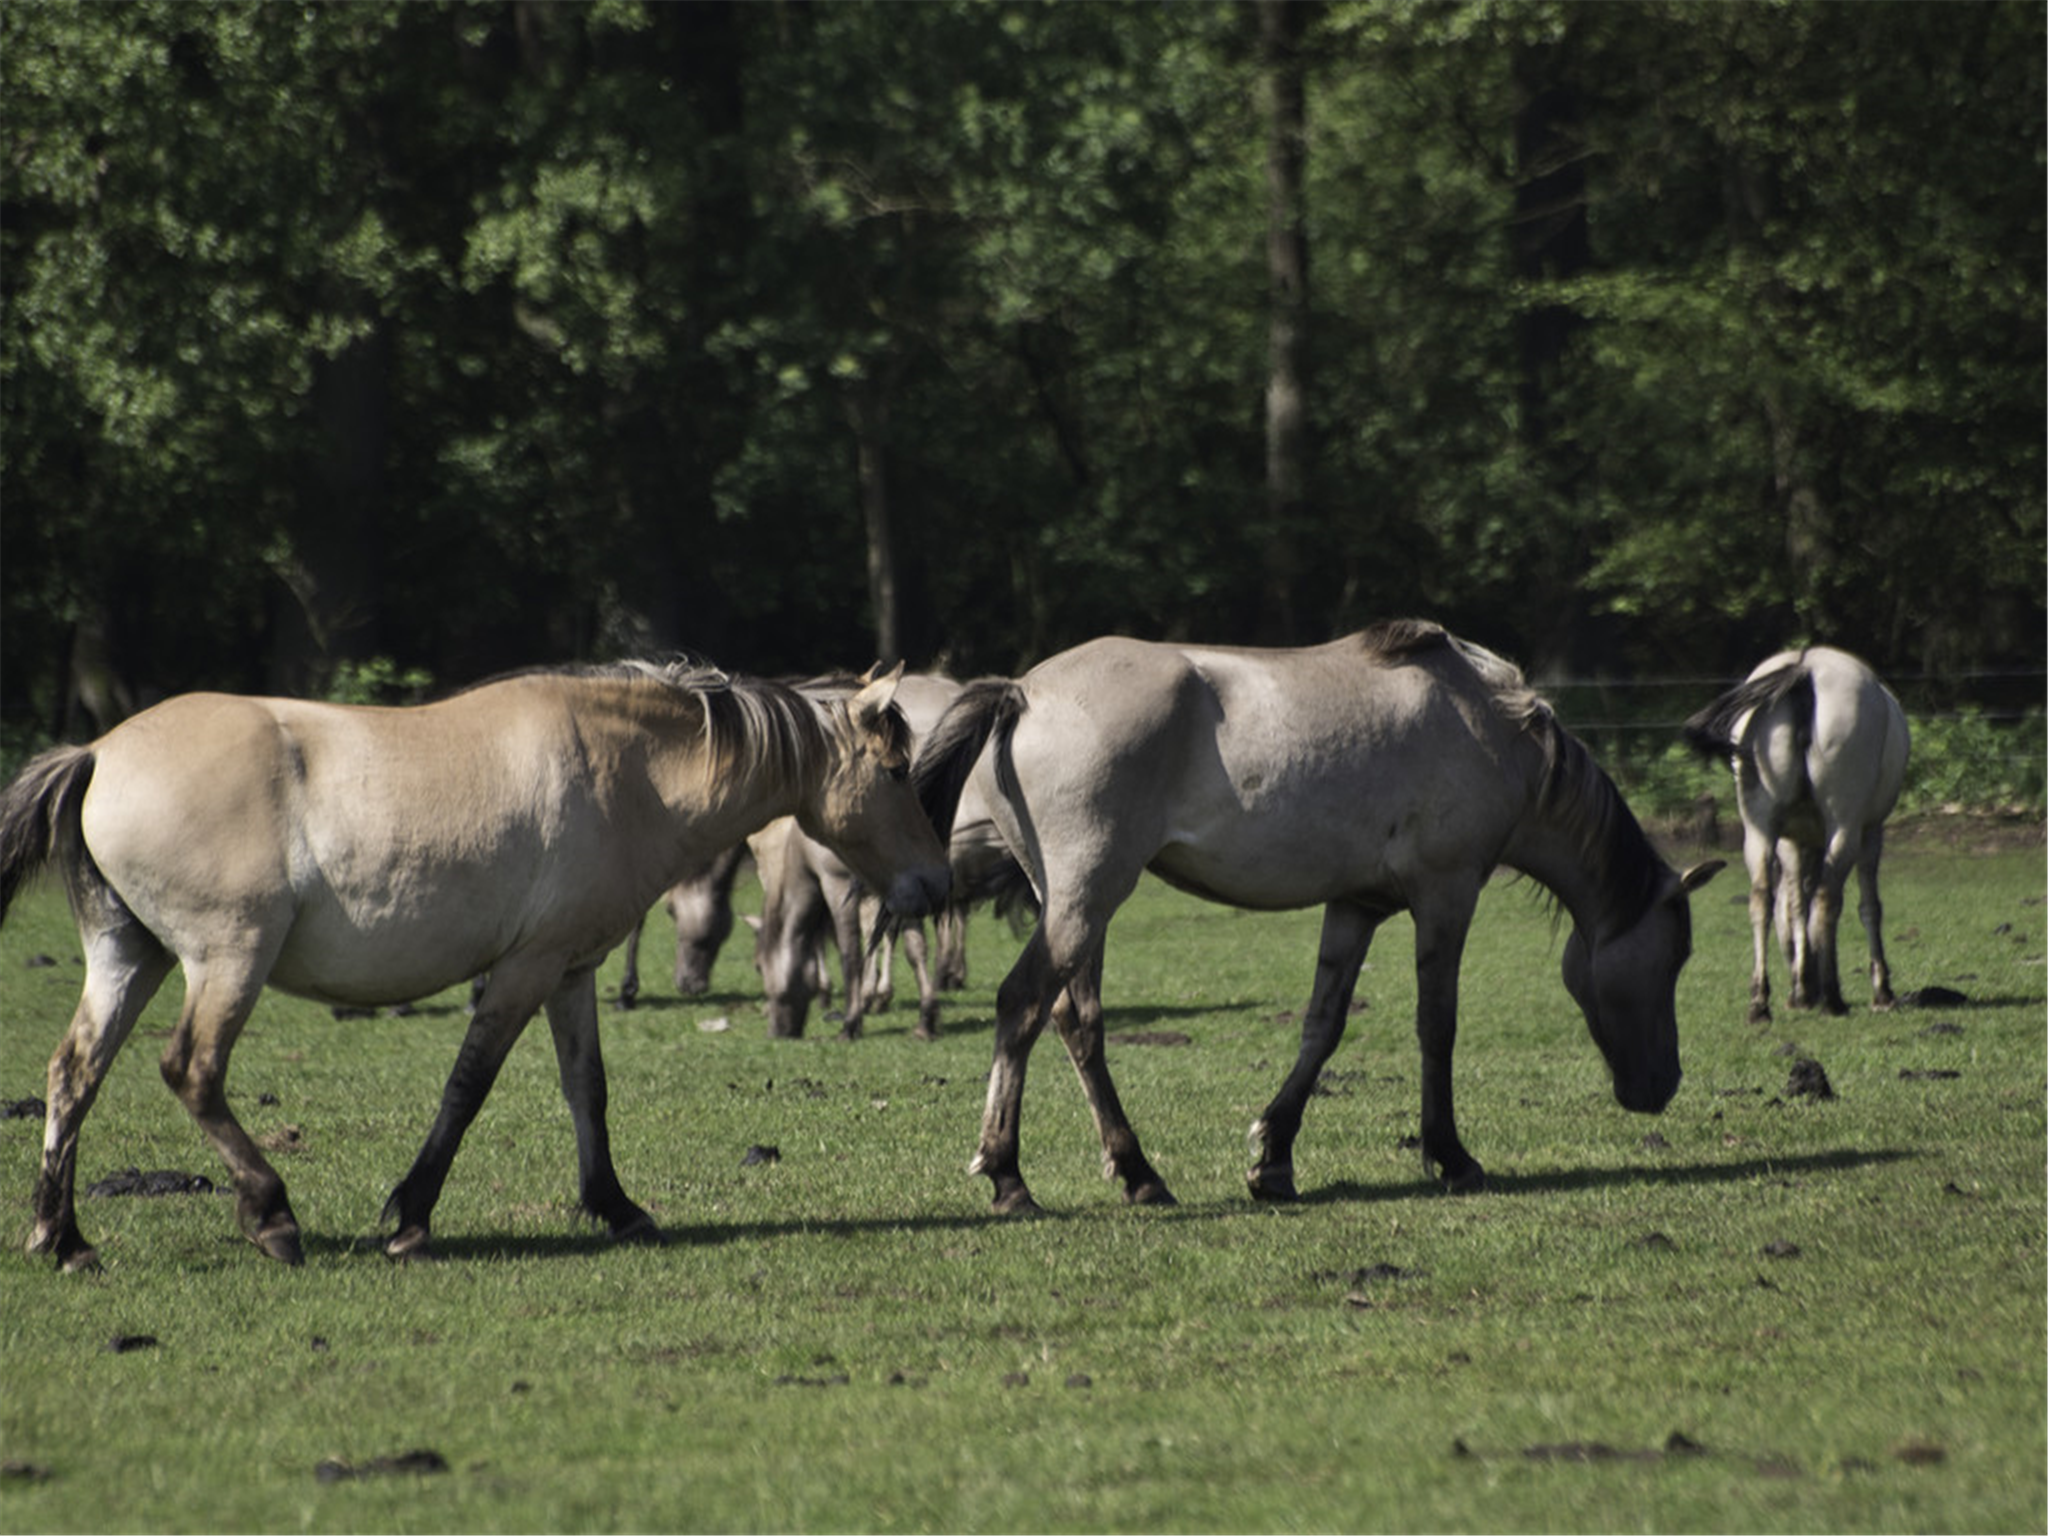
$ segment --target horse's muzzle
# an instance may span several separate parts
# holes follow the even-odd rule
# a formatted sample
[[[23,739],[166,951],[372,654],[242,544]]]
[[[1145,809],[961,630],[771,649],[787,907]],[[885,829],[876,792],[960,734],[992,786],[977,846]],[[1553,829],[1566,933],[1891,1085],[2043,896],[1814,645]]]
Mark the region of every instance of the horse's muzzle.
[[[1663,1111],[1674,1096],[1682,1079],[1682,1073],[1675,1066],[1667,1072],[1647,1072],[1625,1079],[1617,1077],[1614,1084],[1615,1098],[1625,1109],[1638,1113],[1655,1114]]]
[[[937,911],[944,905],[950,890],[951,878],[950,869],[943,865],[930,869],[905,871],[892,882],[885,902],[892,914],[907,919],[925,917]]]

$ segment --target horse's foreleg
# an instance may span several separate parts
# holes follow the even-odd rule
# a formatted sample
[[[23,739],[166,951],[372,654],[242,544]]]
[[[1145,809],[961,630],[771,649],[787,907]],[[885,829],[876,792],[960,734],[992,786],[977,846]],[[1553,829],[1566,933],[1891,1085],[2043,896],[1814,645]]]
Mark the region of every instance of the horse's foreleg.
[[[638,966],[641,931],[644,921],[643,913],[643,921],[635,923],[625,940],[623,958],[623,974],[620,985],[618,1003],[621,1010],[630,1010],[636,1005],[639,989]]]
[[[1332,903],[1325,909],[1312,994],[1302,1022],[1301,1043],[1296,1062],[1283,1085],[1250,1130],[1249,1139],[1254,1161],[1246,1176],[1252,1197],[1265,1200],[1294,1200],[1297,1196],[1291,1153],[1307,1103],[1323,1067],[1341,1042],[1359,971],[1381,918],[1349,903]]]
[[[967,983],[966,933],[967,912],[964,906],[954,903],[943,908],[934,921],[934,946],[936,953],[937,986],[942,990],[956,991],[964,989]]]
[[[863,945],[859,902],[844,892],[842,898],[831,903],[831,921],[834,941],[840,952],[842,976],[846,989],[846,1004],[839,1038],[850,1041],[860,1038],[866,1011],[879,996]],[[887,957],[878,953],[876,960],[883,965],[887,964]]]
[[[1818,950],[1813,940],[1816,906],[1816,860],[1791,839],[1781,839],[1778,844],[1779,877],[1776,912],[1781,943],[1790,975],[1789,1002],[1794,1009],[1813,1008],[1819,1002],[1820,978],[1816,965]]]
[[[993,1059],[978,1150],[969,1167],[970,1174],[987,1175],[994,1186],[993,1207],[999,1213],[1020,1213],[1038,1210],[1019,1171],[1021,1105],[1028,1056],[1049,1015],[1060,985],[1050,962],[1042,923],[999,988]]]
[[[66,1272],[98,1268],[97,1252],[82,1236],[75,1217],[75,1170],[79,1130],[108,1069],[148,1001],[168,974],[175,960],[139,923],[127,918],[120,926],[86,937],[87,977],[73,1017],[47,1068],[45,1144],[32,1198],[34,1223],[25,1248],[31,1253],[51,1253]]]
[[[404,1258],[425,1254],[430,1241],[429,1223],[455,1152],[494,1082],[507,1054],[531,1018],[538,1001],[530,988],[513,984],[512,968],[501,962],[472,1018],[444,1089],[438,1114],[414,1163],[386,1202],[383,1219],[396,1222],[397,1231],[384,1243],[389,1257]]]
[[[912,921],[902,931],[903,950],[913,972],[919,996],[918,1021],[913,1033],[919,1040],[934,1040],[939,1037],[937,986],[931,961],[931,951],[922,922]]]
[[[269,959],[261,963],[226,961],[187,962],[188,994],[177,1025],[159,1061],[163,1079],[187,1109],[231,1171],[237,1194],[237,1216],[244,1233],[268,1255],[292,1266],[302,1262],[299,1229],[282,1180],[229,1109],[223,1084],[231,1050],[260,994]]]
[[[1456,1036],[1459,974],[1463,949],[1477,893],[1460,907],[1429,912],[1416,908],[1417,1029],[1421,1053],[1421,1141],[1425,1165],[1434,1164],[1444,1185],[1455,1193],[1473,1192],[1484,1187],[1484,1171],[1462,1144],[1455,1125],[1452,1072]]]
[[[546,1009],[558,1061],[562,1090],[574,1120],[578,1151],[580,1200],[585,1210],[605,1222],[615,1239],[658,1240],[659,1234],[652,1217],[625,1195],[616,1174],[609,1146],[607,1121],[608,1087],[600,1046],[594,972],[586,970],[568,974],[550,997]]]
[[[1878,871],[1883,845],[1883,832],[1881,825],[1865,830],[1862,858],[1857,867],[1859,886],[1859,916],[1868,941],[1873,1009],[1888,1010],[1895,1004],[1882,937],[1882,904],[1879,896]]]
[[[1815,881],[1809,932],[1810,963],[1817,987],[1811,999],[1831,1015],[1846,1015],[1849,1010],[1841,990],[1838,957],[1839,924],[1851,868],[1858,860],[1861,852],[1860,837],[1847,829],[1837,832],[1828,841]]]
[[[1115,1088],[1105,1061],[1100,990],[1102,951],[1099,943],[1090,957],[1074,973],[1053,1009],[1053,1020],[1073,1062],[1092,1113],[1104,1151],[1104,1178],[1120,1181],[1128,1204],[1175,1204],[1168,1187],[1144,1155]]]

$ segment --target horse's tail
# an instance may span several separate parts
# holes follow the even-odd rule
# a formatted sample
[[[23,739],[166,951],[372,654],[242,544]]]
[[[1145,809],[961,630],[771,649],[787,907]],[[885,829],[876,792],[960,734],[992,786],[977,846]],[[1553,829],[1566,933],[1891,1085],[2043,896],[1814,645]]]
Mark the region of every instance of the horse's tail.
[[[922,742],[912,774],[918,797],[942,841],[949,841],[962,792],[974,766],[992,737],[1005,740],[1026,707],[1024,692],[1016,682],[1003,678],[987,678],[968,683]]]
[[[1738,729],[1744,718],[1788,700],[1803,733],[1810,731],[1813,712],[1813,686],[1811,672],[1802,659],[1740,683],[1686,720],[1681,728],[1685,739],[1700,755],[1709,759],[1724,759],[1748,750],[1746,741],[1738,738]]]
[[[79,827],[80,805],[95,768],[95,755],[90,747],[60,746],[36,756],[0,793],[0,924],[4,921],[19,888],[59,857],[65,862],[67,879],[75,878],[75,865],[85,854]]]

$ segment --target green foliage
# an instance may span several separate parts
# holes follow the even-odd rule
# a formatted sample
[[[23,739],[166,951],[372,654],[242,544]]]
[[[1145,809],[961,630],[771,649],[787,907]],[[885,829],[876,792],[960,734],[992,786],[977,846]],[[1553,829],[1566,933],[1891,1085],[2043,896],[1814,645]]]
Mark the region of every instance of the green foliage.
[[[225,1196],[82,1201],[105,1273],[66,1277],[23,1255],[0,1255],[0,1428],[9,1526],[25,1530],[785,1530],[2040,1529],[2044,1504],[2043,951],[2038,851],[1965,857],[1906,842],[1892,850],[1885,895],[1898,985],[1965,990],[1968,1007],[1742,1025],[1750,951],[1743,894],[1725,875],[1694,899],[1695,953],[1680,986],[1686,1085],[1657,1121],[1620,1112],[1557,976],[1557,938],[1524,886],[1489,888],[1465,956],[1457,1075],[1461,1123],[1494,1188],[1470,1199],[1434,1194],[1403,1143],[1417,1120],[1411,928],[1388,924],[1300,1140],[1301,1205],[1257,1207],[1243,1193],[1243,1131],[1287,1069],[1314,964],[1316,915],[1232,913],[1145,885],[1116,921],[1105,976],[1111,1059],[1126,1105],[1182,1205],[1131,1211],[1100,1181],[1094,1133],[1054,1039],[1038,1043],[1024,1156],[1047,1219],[998,1221],[963,1170],[981,1110],[993,995],[1017,941],[985,915],[971,929],[971,988],[948,1000],[943,1040],[915,1043],[900,1003],[861,1043],[770,1043],[744,944],[728,945],[706,999],[680,1002],[657,980],[636,1013],[605,1012],[614,1147],[627,1188],[664,1222],[666,1247],[614,1250],[573,1215],[574,1141],[543,1035],[516,1048],[457,1159],[435,1223],[442,1262],[397,1266],[355,1245],[419,1143],[463,1028],[455,993],[406,1018],[338,1021],[316,1006],[268,994],[237,1049],[229,1098],[254,1135],[272,1136],[309,1238],[305,1268],[287,1274],[237,1238]],[[80,981],[61,890],[29,892],[0,933],[0,1101],[36,1091]],[[177,1008],[175,983],[146,1015],[84,1128],[81,1184],[129,1166],[219,1171],[149,1057]],[[25,1200],[41,1137],[35,1119],[0,1121],[0,1187]],[[324,1460],[359,1469],[428,1448],[448,1471],[320,1480]],[[1834,1100],[1789,1097],[1787,1039],[1824,1064]]]
[[[1978,809],[2039,816],[2044,806],[2044,767],[2048,767],[2048,727],[2039,708],[2031,709],[2019,721],[1995,722],[1979,710],[1966,708],[1948,716],[1913,718],[1911,759],[1901,808],[1907,811],[1948,811]]]
[[[859,463],[887,489],[911,660],[1006,672],[1104,630],[1236,640],[1263,630],[1264,183],[1253,22],[1234,6],[822,6],[190,5],[0,9],[0,82],[10,103],[0,243],[0,523],[9,569],[0,699],[55,732],[65,716],[70,636],[100,624],[132,689],[318,688],[336,664],[382,655],[455,681],[516,664],[653,646],[689,648],[756,671],[870,660],[873,637]],[[1307,641],[1389,613],[1428,612],[1545,670],[1721,670],[1793,631],[1826,635],[1893,671],[2040,663],[2043,23],[2039,7],[1445,4],[1319,8],[1307,32],[1313,539],[1291,604]],[[1588,259],[1575,271],[1520,271],[1526,191],[1554,168],[1516,137],[1542,101],[1556,159],[1583,168],[1582,215]],[[1569,333],[1557,358],[1532,362],[1525,330],[1547,316]]]
[[[433,683],[432,675],[419,667],[402,668],[389,657],[379,656],[362,663],[344,662],[338,665],[323,695],[330,702],[357,705],[417,704],[423,700]]]

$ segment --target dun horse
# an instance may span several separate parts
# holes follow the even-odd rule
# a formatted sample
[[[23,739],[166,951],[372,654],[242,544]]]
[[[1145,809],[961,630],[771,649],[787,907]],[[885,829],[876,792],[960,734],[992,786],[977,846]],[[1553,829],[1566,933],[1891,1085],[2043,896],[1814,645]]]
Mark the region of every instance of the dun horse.
[[[357,1007],[402,1002],[489,972],[423,1148],[385,1207],[393,1257],[421,1252],[451,1160],[517,1036],[544,1004],[577,1136],[581,1204],[620,1238],[654,1238],[654,1221],[620,1189],[609,1150],[593,971],[667,884],[782,813],[834,846],[901,913],[926,913],[944,900],[949,878],[943,851],[907,783],[909,737],[887,678],[861,689],[794,689],[691,669],[631,665],[518,675],[419,708],[375,709],[204,694],[178,697],[132,718],[87,747],[58,748],[33,760],[0,796],[0,921],[24,877],[52,862],[64,873],[87,960],[83,996],[49,1067],[45,1139],[28,1247],[76,1270],[97,1260],[75,1221],[74,1186],[79,1128],[111,1061],[174,964],[186,971],[184,1006],[161,1061],[162,1074],[232,1171],[242,1229],[271,1257],[298,1263],[301,1234],[282,1181],[235,1118],[223,1089],[229,1054],[263,987]]]
[[[790,821],[772,823],[749,839],[763,890],[756,951],[767,994],[771,1038],[801,1037],[812,999],[827,989],[822,951],[828,938],[839,951],[846,994],[841,1039],[859,1038],[867,1013],[885,1010],[891,998],[895,923],[883,921],[879,903],[842,859]],[[919,989],[918,1039],[937,1038],[938,992],[944,972],[956,969],[964,985],[967,902],[1002,895],[1000,870],[1015,868],[970,790],[956,808],[949,848],[954,898],[935,920],[936,966],[929,962],[925,934],[916,922],[903,927],[901,937]],[[932,729],[961,691],[959,683],[939,675],[909,674],[898,687],[897,704],[918,739]]]
[[[1837,959],[1838,928],[1848,875],[1853,867],[1859,880],[1859,915],[1868,940],[1873,1007],[1886,1010],[1894,1003],[1883,945],[1878,876],[1885,821],[1900,795],[1910,748],[1908,724],[1900,704],[1864,662],[1837,649],[1815,647],[1781,653],[1764,661],[1740,684],[1685,722],[1684,735],[1704,755],[1731,761],[1743,825],[1753,940],[1750,1022],[1771,1019],[1767,958],[1773,917],[1790,974],[1790,1006],[1846,1014]]]
[[[1479,1188],[1484,1172],[1460,1142],[1453,1115],[1452,1072],[1461,952],[1482,886],[1499,863],[1525,872],[1553,891],[1575,926],[1563,950],[1563,976],[1612,1072],[1614,1095],[1629,1110],[1661,1111],[1680,1083],[1674,985],[1691,946],[1687,895],[1721,866],[1718,861],[1679,876],[1658,857],[1607,777],[1508,663],[1429,624],[1409,620],[1304,650],[1221,649],[1104,638],[1053,657],[1020,680],[971,684],[921,750],[918,786],[941,831],[965,761],[962,742],[986,746],[969,771],[1042,902],[1041,922],[999,990],[994,1063],[974,1171],[990,1178],[998,1211],[1033,1207],[1018,1161],[1027,1054],[1049,1018],[1063,1037],[1097,1124],[1109,1176],[1133,1203],[1171,1200],[1122,1109],[1104,1058],[1100,988],[1106,926],[1145,870],[1208,900],[1261,910],[1324,906],[1319,956],[1296,1065],[1251,1131],[1250,1191],[1262,1199],[1294,1198],[1292,1150],[1308,1095],[1341,1036],[1358,972],[1377,926],[1404,909],[1415,921],[1423,1154],[1453,1190]]]

